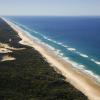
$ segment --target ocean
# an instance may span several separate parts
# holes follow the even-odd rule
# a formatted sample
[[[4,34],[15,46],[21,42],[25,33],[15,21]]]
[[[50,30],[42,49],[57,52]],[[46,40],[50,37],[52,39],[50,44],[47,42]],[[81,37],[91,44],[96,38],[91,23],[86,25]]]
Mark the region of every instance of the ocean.
[[[67,61],[68,61],[75,67],[91,75],[100,81],[100,17],[95,17],[91,16],[85,17],[56,17],[50,16],[52,17],[46,16],[7,16],[6,19],[12,22],[17,25],[24,30],[28,32],[26,33],[29,34],[34,40],[34,36],[36,38],[43,43],[47,44],[49,48],[50,47],[53,50],[61,57]]]

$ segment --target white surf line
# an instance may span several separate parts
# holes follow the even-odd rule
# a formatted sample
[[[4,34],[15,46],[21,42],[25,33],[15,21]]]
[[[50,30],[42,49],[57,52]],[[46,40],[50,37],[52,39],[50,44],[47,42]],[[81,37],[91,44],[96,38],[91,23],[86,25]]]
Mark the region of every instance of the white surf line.
[[[32,40],[34,39],[31,39],[17,26],[10,22],[6,20],[5,20],[14,30],[18,32],[18,34],[22,39],[21,43],[24,44],[25,44],[34,48],[42,54],[42,56],[46,58],[48,62],[52,64],[55,67],[61,71],[61,72],[71,84],[81,91],[87,96],[88,96],[89,99],[94,100],[100,100],[100,86],[95,83],[95,80],[94,80],[90,77],[82,72],[75,69],[75,67],[74,69],[72,65],[66,62],[59,57],[49,49],[45,46],[35,41]]]

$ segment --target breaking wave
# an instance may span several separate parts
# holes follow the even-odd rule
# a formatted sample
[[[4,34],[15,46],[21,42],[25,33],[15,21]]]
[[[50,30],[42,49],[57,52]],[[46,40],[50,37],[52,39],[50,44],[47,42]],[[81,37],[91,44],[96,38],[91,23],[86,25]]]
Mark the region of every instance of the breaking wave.
[[[38,34],[43,37],[43,39],[47,40],[48,41],[61,46],[68,50],[68,51],[73,52],[84,58],[89,60],[95,63],[96,64],[100,65],[100,62],[95,60],[96,59],[91,58],[86,54],[82,53],[76,50],[78,49],[74,48],[73,48],[60,42],[54,40],[49,38],[46,36],[45,36],[41,33],[34,30],[32,30],[24,25],[21,24],[11,20],[10,21],[18,26],[24,31],[26,32],[28,36],[30,36],[30,38],[32,38],[43,44],[55,52],[58,56],[63,57],[61,58],[68,62],[72,64],[73,66],[74,67],[92,76],[98,81],[100,82],[100,76],[87,69],[86,66],[83,65],[83,64],[76,62],[73,61],[69,58],[71,57],[65,57],[63,52],[61,50],[54,48],[56,47],[51,46],[48,44],[39,39],[37,38],[39,37],[35,37],[31,34],[30,33],[30,31],[34,33]]]

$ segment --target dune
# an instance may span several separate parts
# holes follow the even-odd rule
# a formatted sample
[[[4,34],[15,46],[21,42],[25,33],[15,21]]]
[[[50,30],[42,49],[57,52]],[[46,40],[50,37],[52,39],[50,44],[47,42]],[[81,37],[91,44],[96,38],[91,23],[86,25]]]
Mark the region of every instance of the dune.
[[[15,60],[15,58],[7,54],[3,56],[1,60],[1,62],[13,60]]]

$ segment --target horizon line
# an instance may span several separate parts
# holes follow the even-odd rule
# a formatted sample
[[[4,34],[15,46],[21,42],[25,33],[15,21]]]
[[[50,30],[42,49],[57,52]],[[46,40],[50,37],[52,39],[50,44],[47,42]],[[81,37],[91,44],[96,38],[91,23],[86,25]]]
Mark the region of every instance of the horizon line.
[[[48,16],[53,17],[100,17],[100,15],[0,15],[0,17],[7,16],[33,16],[40,17],[38,16],[43,17],[41,16],[46,17],[50,17]]]

